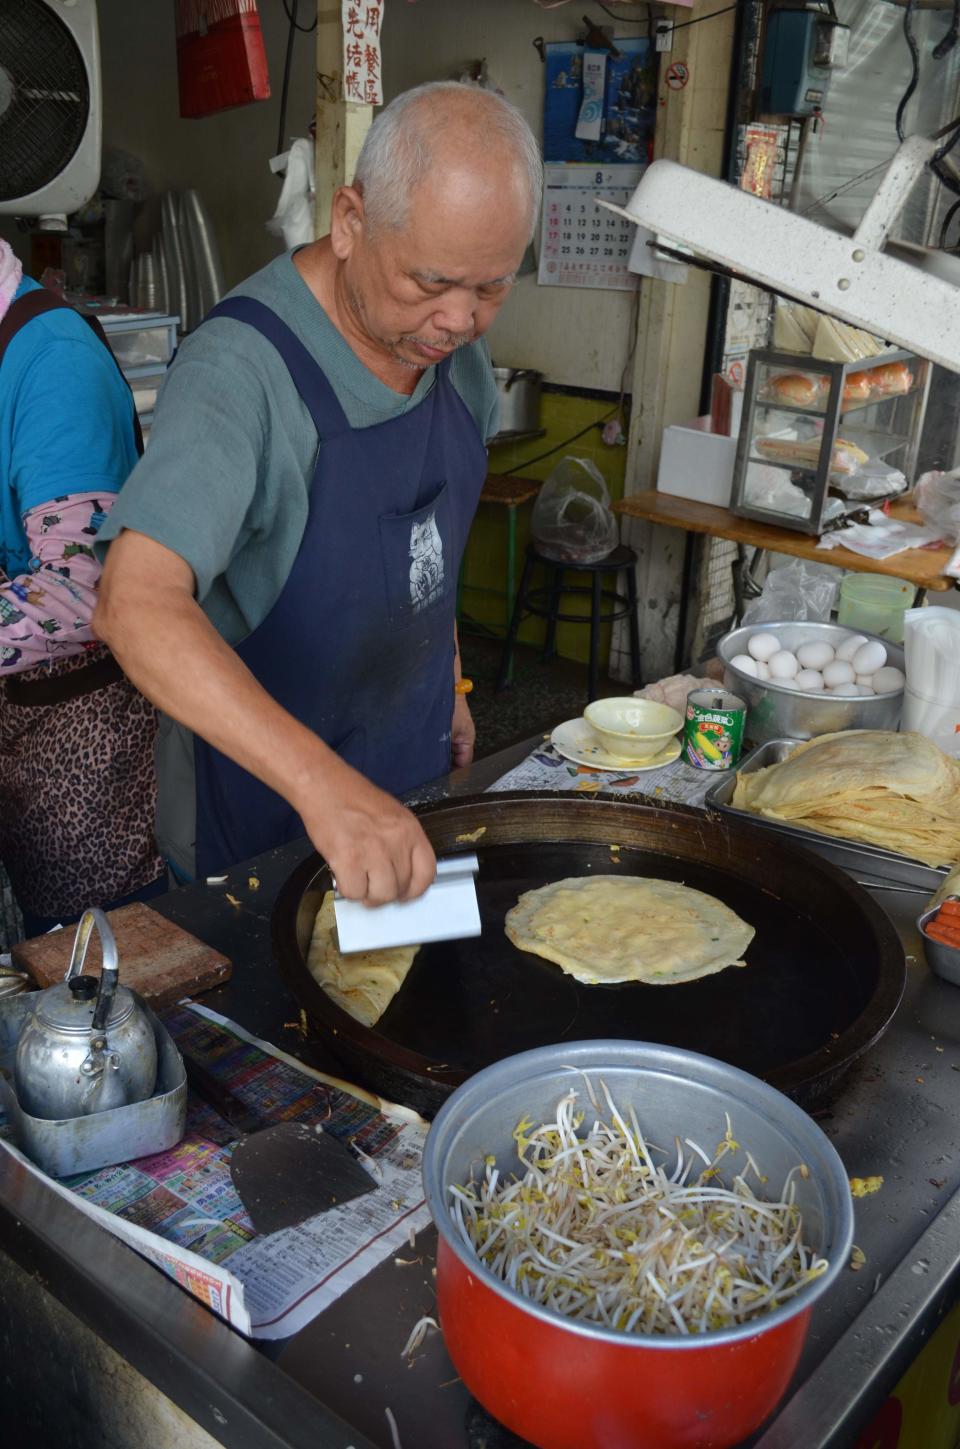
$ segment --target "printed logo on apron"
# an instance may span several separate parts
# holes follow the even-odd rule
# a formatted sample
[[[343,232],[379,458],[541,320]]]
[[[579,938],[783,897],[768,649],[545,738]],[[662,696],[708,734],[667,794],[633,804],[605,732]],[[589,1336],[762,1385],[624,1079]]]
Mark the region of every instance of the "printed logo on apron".
[[[410,597],[414,612],[418,613],[440,600],[443,596],[444,564],[442,539],[437,525],[435,512],[431,512],[427,518],[411,525],[409,551],[410,555]]]

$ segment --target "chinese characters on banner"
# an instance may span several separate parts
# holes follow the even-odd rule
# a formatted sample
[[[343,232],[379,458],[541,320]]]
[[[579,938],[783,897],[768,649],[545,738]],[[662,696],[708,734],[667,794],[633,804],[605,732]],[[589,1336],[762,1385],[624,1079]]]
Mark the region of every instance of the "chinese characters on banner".
[[[343,60],[343,96],[345,101],[371,105],[381,105],[383,101],[381,66],[380,33],[385,0],[342,0]]]

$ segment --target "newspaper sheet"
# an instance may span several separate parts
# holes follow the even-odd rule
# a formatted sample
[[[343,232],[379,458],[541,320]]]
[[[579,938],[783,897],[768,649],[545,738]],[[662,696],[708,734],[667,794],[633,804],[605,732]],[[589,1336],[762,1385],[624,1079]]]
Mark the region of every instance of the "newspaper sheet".
[[[182,1053],[196,1057],[245,1108],[262,1118],[264,1127],[283,1121],[314,1122],[360,1151],[364,1165],[377,1180],[377,1189],[292,1228],[257,1236],[233,1184],[228,1163],[238,1135],[213,1109],[191,1096],[185,1136],[176,1147],[164,1153],[57,1182],[41,1172],[7,1141],[1,1143],[25,1168],[150,1261],[243,1334],[256,1338],[281,1338],[293,1334],[429,1222],[419,1174],[427,1124],[407,1109],[388,1105],[336,1079],[317,1073],[197,1003],[182,1003],[163,1018]]]
[[[550,790],[580,793],[612,793],[646,797],[653,804],[678,803],[702,808],[707,790],[717,781],[718,773],[690,767],[680,759],[658,769],[639,772],[599,770],[595,767],[573,764],[561,756],[545,736],[543,744],[533,749],[526,759],[488,788],[490,792],[509,790]]]

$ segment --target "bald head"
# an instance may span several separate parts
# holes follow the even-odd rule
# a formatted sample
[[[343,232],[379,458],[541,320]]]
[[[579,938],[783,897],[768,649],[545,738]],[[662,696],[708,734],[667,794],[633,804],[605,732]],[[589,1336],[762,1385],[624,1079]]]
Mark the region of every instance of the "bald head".
[[[517,108],[493,92],[458,82],[440,82],[424,85],[400,95],[387,106],[371,127],[357,162],[354,183],[362,193],[367,226],[374,232],[403,229],[409,223],[411,208],[420,200],[433,205],[439,192],[446,207],[505,205],[512,199],[525,212],[532,237],[542,190],[542,166],[539,147],[526,121]]]

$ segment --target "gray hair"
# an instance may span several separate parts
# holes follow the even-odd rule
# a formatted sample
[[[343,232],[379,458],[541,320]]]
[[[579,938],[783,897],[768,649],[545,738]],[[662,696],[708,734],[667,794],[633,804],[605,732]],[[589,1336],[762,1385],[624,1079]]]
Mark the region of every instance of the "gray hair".
[[[422,103],[435,96],[469,95],[477,100],[485,113],[477,129],[509,145],[528,180],[531,211],[531,237],[535,226],[543,184],[543,166],[538,143],[521,111],[499,94],[458,81],[429,82],[402,93],[386,106],[369,129],[356,164],[354,182],[363,193],[366,216],[372,229],[401,230],[407,222],[412,193],[430,170],[436,141],[445,130],[445,117],[432,114],[433,108]]]

